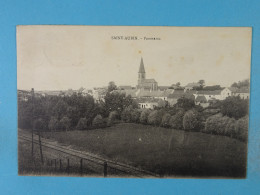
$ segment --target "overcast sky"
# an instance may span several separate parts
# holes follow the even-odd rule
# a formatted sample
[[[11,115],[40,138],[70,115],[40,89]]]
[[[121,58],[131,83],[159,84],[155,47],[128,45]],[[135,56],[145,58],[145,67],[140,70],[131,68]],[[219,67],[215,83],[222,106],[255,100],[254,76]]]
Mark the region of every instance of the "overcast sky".
[[[242,28],[184,27],[150,27],[102,26],[46,26],[17,26],[17,73],[18,77],[17,81],[18,89],[53,90],[78,89],[81,87],[88,88],[106,86],[109,81],[113,81],[118,85],[137,85],[137,75],[140,63],[141,57],[143,57],[146,73],[146,78],[154,78],[159,84],[164,86],[179,82],[184,85],[190,82],[196,82],[203,78],[208,86],[218,84],[222,86],[230,86],[233,82],[250,78],[251,39],[251,28]],[[112,40],[111,36],[136,36],[138,40]],[[151,37],[160,38],[160,40],[144,40],[144,37]]]

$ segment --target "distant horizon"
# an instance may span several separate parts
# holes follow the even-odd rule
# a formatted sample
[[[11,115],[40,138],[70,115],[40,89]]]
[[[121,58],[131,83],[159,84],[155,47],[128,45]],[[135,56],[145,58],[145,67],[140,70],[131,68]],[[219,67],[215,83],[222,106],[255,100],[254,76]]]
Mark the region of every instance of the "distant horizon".
[[[37,25],[31,26],[17,26],[17,88],[23,90],[30,90],[33,88],[38,91],[55,91],[72,89],[76,90],[82,87],[88,89],[107,86],[110,81],[114,81],[117,86],[131,85],[133,87],[137,86],[138,73],[141,57],[143,58],[146,72],[146,78],[153,78],[158,82],[158,86],[170,86],[179,82],[183,86],[193,82],[197,82],[201,79],[205,80],[205,84],[209,86],[218,85],[225,87],[229,87],[232,83],[248,79],[250,80],[251,44],[252,29],[247,27],[165,27],[89,26],[49,25]],[[151,37],[159,40],[143,40]],[[132,40],[124,40],[128,38]]]
[[[30,88],[31,89],[25,89],[17,88],[17,90],[20,90],[29,91],[33,88],[35,89],[33,90],[36,91],[59,91],[74,90],[80,90],[78,89],[82,88],[90,90],[96,88],[104,88],[108,87],[108,85],[106,86],[98,86],[87,88],[83,87],[83,86],[76,88],[60,89],[44,89],[44,90],[34,88],[34,87]],[[116,83],[114,84],[118,87],[123,86],[130,86],[134,88],[136,88],[136,86],[128,85],[117,85]],[[171,85],[158,85],[158,87],[167,86],[171,87]],[[236,82],[247,80],[248,79],[242,79],[244,80],[234,81],[232,84]],[[221,86],[221,85],[219,86],[223,88],[230,87],[231,87],[231,85],[229,86]],[[184,85],[181,84],[180,86],[182,87],[185,87],[188,83]],[[215,86],[213,85],[209,85],[205,84],[205,86]],[[196,82],[189,82],[192,83],[198,83]],[[250,78],[249,81],[250,83]],[[216,85],[218,85],[217,83]]]

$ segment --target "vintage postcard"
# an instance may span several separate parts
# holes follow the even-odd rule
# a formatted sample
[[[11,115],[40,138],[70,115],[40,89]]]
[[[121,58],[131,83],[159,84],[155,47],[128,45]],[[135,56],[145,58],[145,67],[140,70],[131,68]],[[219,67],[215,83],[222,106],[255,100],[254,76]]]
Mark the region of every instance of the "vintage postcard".
[[[244,27],[194,27],[104,26],[34,25],[17,26],[17,82],[18,104],[18,166],[19,175],[38,175],[98,177],[170,178],[246,178],[250,87],[250,69],[252,28]]]

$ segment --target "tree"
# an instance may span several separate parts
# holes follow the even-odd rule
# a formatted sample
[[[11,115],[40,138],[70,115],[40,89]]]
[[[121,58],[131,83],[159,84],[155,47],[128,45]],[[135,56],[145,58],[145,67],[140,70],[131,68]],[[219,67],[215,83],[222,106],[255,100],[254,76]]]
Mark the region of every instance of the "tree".
[[[221,114],[217,114],[210,117],[209,116],[207,120],[206,121],[204,133],[205,132],[212,134],[222,135],[226,135],[227,131],[227,126],[231,124],[230,123],[232,119],[226,116],[222,116]]]
[[[56,131],[59,127],[59,122],[56,117],[51,117],[51,118],[48,125],[49,130],[54,131]]]
[[[198,82],[202,88],[203,86],[204,88],[205,82],[205,80],[199,80]]]
[[[149,123],[147,124],[158,126],[160,125],[162,121],[162,117],[161,113],[157,110],[152,111],[150,114],[149,114],[147,122]]]
[[[182,84],[179,82],[177,82],[176,85],[178,87]]]
[[[139,119],[142,124],[147,124],[148,122],[148,117],[151,112],[151,110],[145,109],[141,112],[140,118],[141,119]]]
[[[227,98],[221,102],[220,111],[222,114],[232,118],[238,119],[242,117],[243,117],[248,114],[249,102],[250,101],[242,99],[238,96],[232,96]]]
[[[183,126],[184,130],[190,130],[192,131],[199,130],[199,129],[201,126],[201,119],[199,113],[195,110],[190,110],[186,112],[183,118]]]
[[[167,103],[167,101],[160,99],[158,102],[158,107],[162,108],[166,107]]]
[[[185,110],[186,111],[192,109],[194,106],[195,108],[195,105],[194,100],[183,97],[178,99],[176,104],[175,105],[176,108],[180,108]]]
[[[175,115],[171,116],[171,117],[169,121],[170,126],[175,129],[183,129],[183,118],[185,113],[186,112],[182,109],[178,111]]]
[[[110,81],[108,85],[108,93],[110,93],[112,91],[117,89],[117,86],[116,86],[114,81]]]
[[[132,108],[137,108],[137,106],[136,102],[132,100],[131,96],[127,96],[123,93],[115,92],[111,92],[113,93],[107,93],[105,97],[105,105],[106,116],[112,111],[117,111],[118,114],[121,115],[121,112],[126,108],[130,106],[134,107]]]
[[[64,116],[60,121],[60,125],[61,129],[68,131],[71,125],[71,120],[66,116]]]
[[[34,129],[37,131],[41,130],[39,131],[41,131],[45,129],[46,128],[46,124],[44,120],[41,118],[39,118],[35,120],[34,123]]]
[[[231,87],[242,88],[249,88],[250,87],[250,83],[249,79],[246,79],[242,81],[237,82],[239,83],[234,82],[231,86]]]
[[[137,109],[133,109],[131,113],[131,121],[135,123],[138,123],[140,118],[141,112]]]
[[[238,120],[237,121],[235,125],[236,137],[242,141],[247,142],[248,136],[248,128],[249,120],[248,116],[244,116],[246,117],[241,118]]]
[[[118,117],[118,113],[115,111],[113,111],[109,113],[109,116],[107,121],[107,125],[109,126],[113,125],[117,117]]]
[[[98,114],[93,120],[93,126],[95,126],[99,127],[103,124],[103,120],[102,116]]]
[[[160,124],[164,127],[170,127],[170,123],[169,123],[171,116],[169,113],[165,113],[162,118],[162,123]]]
[[[126,122],[131,122],[132,117],[132,113],[134,109],[133,108],[132,106],[127,106],[129,107],[125,108],[121,114],[121,119]]]
[[[87,128],[88,126],[88,120],[85,118],[80,118],[77,125],[76,129],[81,130],[83,130]]]
[[[64,114],[65,116],[68,105],[64,100],[60,98],[59,100],[53,109],[54,113],[54,115],[58,118],[56,119],[61,119]]]

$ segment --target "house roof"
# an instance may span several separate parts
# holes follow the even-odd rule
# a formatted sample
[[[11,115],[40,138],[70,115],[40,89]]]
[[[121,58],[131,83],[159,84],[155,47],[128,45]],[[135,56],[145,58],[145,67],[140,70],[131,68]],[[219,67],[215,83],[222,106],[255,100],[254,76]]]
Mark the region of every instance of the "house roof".
[[[249,88],[239,88],[241,89],[237,89],[236,93],[249,93]]]
[[[117,88],[122,89],[132,89],[132,86],[128,85],[124,86],[120,86]]]
[[[166,90],[171,86],[159,86],[157,87],[161,90]]]
[[[232,91],[234,93],[249,93],[249,88],[247,87],[238,88],[234,87],[229,87],[228,89]]]
[[[126,95],[127,97],[129,95],[134,98],[138,96],[136,94],[137,90],[135,89],[128,89],[130,90],[126,89],[128,90],[124,90],[124,92]]]
[[[163,93],[165,92],[161,91],[152,91],[144,90],[140,90],[139,95],[138,93],[138,97],[163,97]]]
[[[136,94],[137,90],[135,89],[125,89],[127,90],[121,89],[123,90],[119,89],[117,90],[113,90],[112,93],[124,93],[127,97],[129,95],[134,98],[137,97]]]
[[[200,85],[201,84],[197,83],[192,82],[194,83],[189,83],[184,87],[199,87]]]
[[[143,60],[143,58],[141,58],[140,66],[139,69],[139,73],[145,73],[144,65]]]
[[[207,91],[202,90],[201,91],[197,91],[197,94],[200,95],[220,95],[222,90]]]
[[[178,99],[182,97],[184,97],[190,99],[195,99],[195,96],[192,94],[194,93],[184,92],[184,90],[175,90],[173,93],[168,95],[168,98],[173,99]]]

